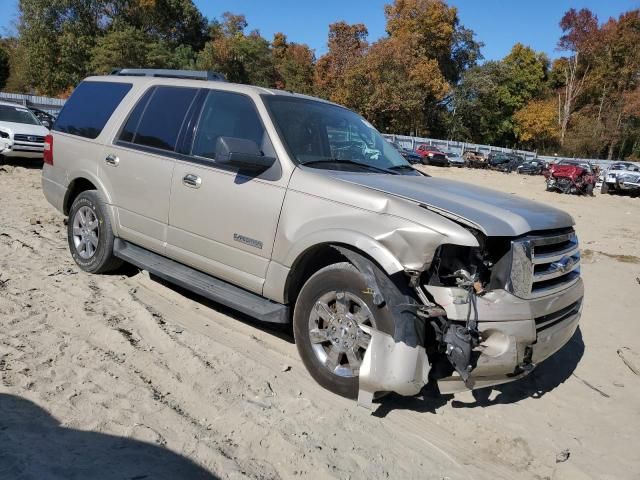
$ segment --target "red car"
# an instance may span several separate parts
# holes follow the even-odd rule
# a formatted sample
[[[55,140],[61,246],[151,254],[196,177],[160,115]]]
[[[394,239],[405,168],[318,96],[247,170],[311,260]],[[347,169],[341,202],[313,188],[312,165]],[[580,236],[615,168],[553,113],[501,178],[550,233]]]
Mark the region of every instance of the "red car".
[[[428,165],[433,165],[440,166],[449,167],[450,165],[449,161],[445,153],[440,150],[436,147],[424,144],[420,144],[416,149],[416,153],[421,157],[423,164]]]
[[[556,191],[562,193],[576,193],[580,194],[593,195],[593,191],[597,178],[593,168],[588,162],[580,161],[563,160],[555,164],[553,164],[546,170],[543,173],[546,179],[546,191]]]

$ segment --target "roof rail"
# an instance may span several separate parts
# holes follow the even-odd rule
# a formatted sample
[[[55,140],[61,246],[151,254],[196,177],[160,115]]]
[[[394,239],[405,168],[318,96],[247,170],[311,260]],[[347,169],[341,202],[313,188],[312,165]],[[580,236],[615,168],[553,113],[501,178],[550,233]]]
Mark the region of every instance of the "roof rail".
[[[125,69],[114,69],[111,73],[111,75],[124,76],[138,76],[161,77],[167,78],[190,79],[209,81],[227,81],[224,75],[220,73],[211,71],[180,70],[164,69],[143,69],[127,68]]]

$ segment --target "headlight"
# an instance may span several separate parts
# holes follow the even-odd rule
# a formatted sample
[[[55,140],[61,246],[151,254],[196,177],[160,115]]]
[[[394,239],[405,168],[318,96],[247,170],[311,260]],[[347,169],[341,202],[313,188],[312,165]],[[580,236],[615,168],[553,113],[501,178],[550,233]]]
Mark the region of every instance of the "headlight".
[[[433,157],[434,154],[432,153],[428,153],[427,156],[429,157]]]
[[[9,138],[9,133],[8,133],[4,131],[0,130],[0,138]]]

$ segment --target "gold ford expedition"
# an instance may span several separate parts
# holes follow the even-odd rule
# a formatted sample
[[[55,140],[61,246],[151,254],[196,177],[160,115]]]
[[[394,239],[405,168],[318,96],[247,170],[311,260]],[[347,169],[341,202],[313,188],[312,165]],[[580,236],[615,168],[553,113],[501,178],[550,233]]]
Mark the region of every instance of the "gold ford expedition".
[[[570,215],[539,203],[464,183],[434,178],[415,170],[364,118],[341,106],[323,100],[287,92],[231,83],[210,72],[147,70],[119,70],[110,75],[86,78],[74,91],[45,140],[43,189],[48,201],[68,218],[68,242],[72,257],[82,270],[96,274],[112,270],[126,262],[263,322],[292,323],[298,351],[311,376],[325,388],[369,406],[375,393],[391,391],[414,396],[430,381],[444,393],[499,384],[519,379],[568,342],[578,326],[583,296],[578,242]]]

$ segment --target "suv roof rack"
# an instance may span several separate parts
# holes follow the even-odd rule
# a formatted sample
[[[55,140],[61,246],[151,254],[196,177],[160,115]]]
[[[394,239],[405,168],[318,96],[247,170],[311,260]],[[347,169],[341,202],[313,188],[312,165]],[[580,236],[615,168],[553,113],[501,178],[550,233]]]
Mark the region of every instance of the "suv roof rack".
[[[111,75],[124,76],[138,76],[161,77],[167,78],[190,79],[209,81],[227,81],[224,75],[220,73],[211,71],[182,70],[162,69],[143,69],[127,68],[125,69],[114,69],[111,73]]]

